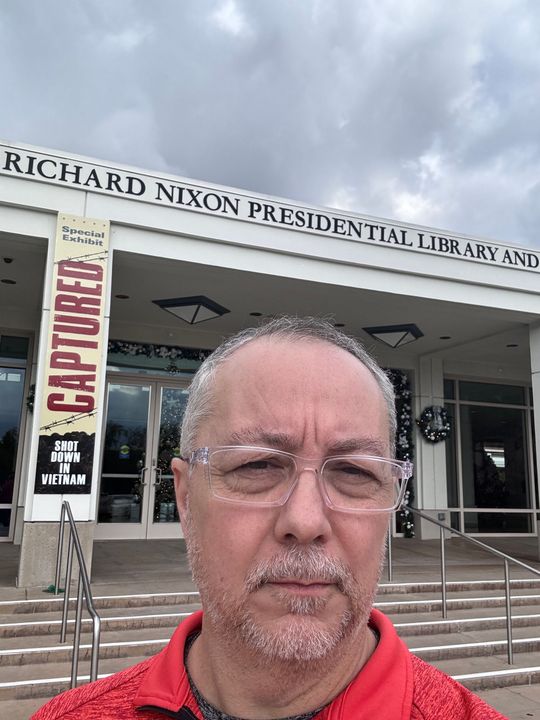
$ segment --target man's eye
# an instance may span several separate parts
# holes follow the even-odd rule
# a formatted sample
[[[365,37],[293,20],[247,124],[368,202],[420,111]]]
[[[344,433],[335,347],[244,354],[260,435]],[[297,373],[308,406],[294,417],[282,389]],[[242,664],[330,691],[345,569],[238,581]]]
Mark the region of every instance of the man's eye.
[[[265,460],[253,460],[255,461],[250,461],[243,464],[238,468],[238,471],[247,470],[254,470],[252,471],[261,470],[267,470],[273,467],[269,461]]]
[[[336,470],[343,473],[347,474],[356,475],[361,475],[366,474],[367,471],[364,468],[353,465],[342,465],[344,466],[337,467]]]
[[[250,459],[246,458],[243,458],[235,464],[231,472],[242,474],[274,474],[286,472],[286,465],[281,458],[268,456]]]
[[[354,476],[359,478],[364,477],[372,477],[373,475],[372,471],[368,468],[355,464],[346,463],[342,463],[334,466],[328,469],[333,473]]]

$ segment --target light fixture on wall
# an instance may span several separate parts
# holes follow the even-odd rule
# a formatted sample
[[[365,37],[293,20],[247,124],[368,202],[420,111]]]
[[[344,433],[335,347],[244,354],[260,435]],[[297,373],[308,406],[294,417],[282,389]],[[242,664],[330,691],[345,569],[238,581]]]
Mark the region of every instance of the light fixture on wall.
[[[157,300],[152,301],[158,306],[186,322],[193,325],[198,323],[216,318],[230,312],[228,309],[222,306],[204,295]]]
[[[399,325],[394,325],[370,327],[364,327],[363,330],[378,340],[393,348],[398,348],[415,341],[424,335],[415,324],[401,324]]]

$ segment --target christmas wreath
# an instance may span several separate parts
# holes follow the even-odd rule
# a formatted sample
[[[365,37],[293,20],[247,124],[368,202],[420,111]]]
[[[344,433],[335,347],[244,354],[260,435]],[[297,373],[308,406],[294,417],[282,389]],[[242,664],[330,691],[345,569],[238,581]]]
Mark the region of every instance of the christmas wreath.
[[[449,437],[451,430],[451,426],[447,411],[441,406],[431,406],[425,408],[422,412],[420,418],[415,421],[424,437],[428,442],[436,443],[445,440]]]

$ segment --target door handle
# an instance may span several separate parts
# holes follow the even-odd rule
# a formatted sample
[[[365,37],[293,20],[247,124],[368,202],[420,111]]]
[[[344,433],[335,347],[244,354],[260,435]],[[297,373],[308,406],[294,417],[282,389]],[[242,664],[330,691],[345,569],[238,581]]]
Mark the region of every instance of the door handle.
[[[155,477],[154,486],[158,487],[161,485],[162,481],[162,471],[159,467],[155,467]]]
[[[147,485],[147,483],[144,479],[145,473],[148,468],[145,466],[140,469],[138,481],[141,487],[143,487]]]

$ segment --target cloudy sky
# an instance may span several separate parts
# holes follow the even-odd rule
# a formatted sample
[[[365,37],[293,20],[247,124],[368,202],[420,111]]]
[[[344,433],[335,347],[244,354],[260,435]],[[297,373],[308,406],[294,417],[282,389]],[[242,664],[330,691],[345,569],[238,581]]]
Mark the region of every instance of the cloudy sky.
[[[0,138],[71,152],[279,196],[531,246],[540,246],[540,3],[533,0],[277,0],[0,0]]]

